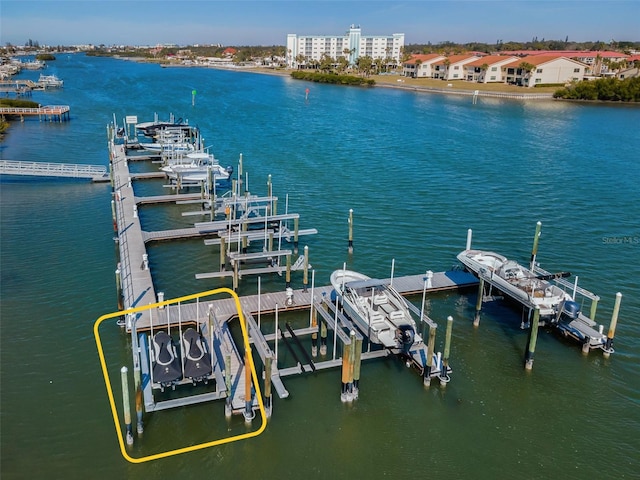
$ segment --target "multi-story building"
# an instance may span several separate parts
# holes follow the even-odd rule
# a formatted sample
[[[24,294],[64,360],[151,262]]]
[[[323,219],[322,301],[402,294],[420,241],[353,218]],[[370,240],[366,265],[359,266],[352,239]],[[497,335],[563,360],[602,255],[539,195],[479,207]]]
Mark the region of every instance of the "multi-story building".
[[[348,31],[344,35],[336,36],[329,36],[288,34],[287,41],[286,61],[289,68],[296,68],[302,64],[319,62],[324,54],[325,54],[337,61],[341,57],[346,58],[350,65],[354,65],[359,57],[368,56],[375,60],[380,59],[400,64],[401,52],[404,45],[404,33],[379,36],[366,36],[362,35],[360,26],[351,25]]]

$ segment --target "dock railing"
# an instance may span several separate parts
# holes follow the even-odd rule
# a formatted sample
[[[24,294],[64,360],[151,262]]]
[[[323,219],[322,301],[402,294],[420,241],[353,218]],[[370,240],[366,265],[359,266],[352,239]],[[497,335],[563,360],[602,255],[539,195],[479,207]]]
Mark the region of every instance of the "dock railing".
[[[79,164],[51,163],[45,162],[31,162],[4,160],[0,160],[0,174],[35,176],[63,177],[72,178],[85,178],[95,180],[109,179],[106,166]]]

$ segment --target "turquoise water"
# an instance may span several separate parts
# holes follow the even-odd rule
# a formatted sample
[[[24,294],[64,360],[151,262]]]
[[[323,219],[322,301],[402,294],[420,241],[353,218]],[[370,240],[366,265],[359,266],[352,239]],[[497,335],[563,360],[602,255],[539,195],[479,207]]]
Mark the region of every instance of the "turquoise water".
[[[519,329],[520,313],[498,302],[485,305],[479,329],[471,326],[476,293],[432,295],[428,303],[429,315],[442,325],[449,314],[454,317],[452,353],[453,379],[445,390],[435,385],[426,391],[415,374],[393,359],[363,363],[360,397],[352,406],[340,403],[340,373],[336,369],[284,380],[291,397],[274,400],[274,413],[265,433],[254,439],[142,465],[129,465],[119,453],[92,333],[93,321],[116,308],[115,275],[116,250],[111,223],[110,185],[53,180],[2,179],[0,184],[1,294],[1,473],[3,478],[214,476],[221,478],[394,478],[432,475],[450,478],[638,478],[640,440],[640,326],[640,213],[638,107],[479,99],[475,106],[470,99],[381,88],[365,89],[307,84],[276,76],[202,69],[163,68],[117,60],[61,55],[48,69],[66,82],[63,90],[33,93],[39,103],[71,105],[71,121],[62,124],[15,121],[0,147],[2,159],[108,164],[106,124],[130,114],[144,120],[173,113],[198,126],[221,163],[235,165],[241,152],[252,193],[266,194],[267,176],[271,173],[281,212],[288,194],[290,211],[301,213],[300,228],[317,228],[320,234],[305,238],[318,285],[328,283],[330,272],[344,264],[371,276],[388,276],[394,258],[396,275],[445,270],[456,264],[455,255],[464,248],[468,227],[474,230],[473,246],[495,250],[522,262],[528,261],[536,221],[543,222],[538,258],[544,269],[578,274],[581,286],[601,295],[597,319],[608,327],[616,291],[623,295],[614,353],[608,361],[597,351],[583,357],[579,347],[541,332],[532,373],[521,368],[528,333]],[[241,420],[225,422],[222,405],[213,404],[148,415],[145,436],[131,452],[136,456],[245,431]],[[192,240],[151,245],[149,252],[155,285],[170,298],[229,284],[219,280],[195,280],[195,273],[216,270],[218,251]],[[197,217],[182,217],[176,206],[141,207],[142,228],[150,230],[188,226]],[[130,358],[120,329],[104,325],[103,333],[116,369]],[[161,180],[135,183],[137,195],[165,194]],[[348,209],[354,209],[354,254],[347,254]],[[265,288],[283,288],[283,278],[263,278]],[[240,293],[254,293],[257,280],[247,279]],[[132,170],[153,170],[148,164],[132,164]],[[25,72],[21,78],[37,78],[39,72]],[[293,286],[300,287],[303,278],[294,275]],[[191,91],[196,89],[196,105],[191,106]]]

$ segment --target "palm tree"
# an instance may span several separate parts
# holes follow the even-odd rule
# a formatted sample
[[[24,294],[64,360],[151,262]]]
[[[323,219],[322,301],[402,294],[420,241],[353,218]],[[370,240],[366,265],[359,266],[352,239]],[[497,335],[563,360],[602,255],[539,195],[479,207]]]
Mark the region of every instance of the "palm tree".
[[[422,60],[418,59],[417,59],[415,63],[415,67],[414,76],[415,77],[417,78],[419,75],[420,66],[423,64]]]
[[[524,80],[526,76],[527,81],[530,74],[536,67],[532,64],[527,62],[522,61],[517,67],[521,70],[522,78],[520,79]],[[522,81],[521,84],[522,86]]]
[[[481,78],[478,79],[478,81],[482,81],[483,83],[487,83],[486,80],[486,71],[488,70],[489,66],[487,63],[483,63],[480,67],[480,69],[482,73]]]

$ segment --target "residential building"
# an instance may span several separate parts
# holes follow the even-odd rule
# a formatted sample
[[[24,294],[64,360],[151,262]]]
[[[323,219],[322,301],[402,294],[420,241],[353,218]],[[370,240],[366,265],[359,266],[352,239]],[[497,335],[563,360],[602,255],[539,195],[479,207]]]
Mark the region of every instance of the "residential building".
[[[477,60],[482,57],[471,54],[462,54],[460,55],[451,55],[434,63],[433,67],[434,71],[433,78],[437,78],[447,80],[465,80],[465,65]]]
[[[424,77],[431,78],[433,74],[432,64],[443,60],[447,57],[437,54],[414,54],[410,59],[403,63],[403,76],[417,78]]]
[[[503,66],[519,59],[513,56],[493,55],[488,55],[477,59],[464,65],[465,69],[465,80],[480,83],[504,83],[505,79],[503,75]]]
[[[355,65],[358,58],[368,56],[375,60],[380,59],[396,64],[400,63],[401,52],[404,46],[405,35],[401,33],[379,36],[368,36],[362,35],[360,26],[351,25],[349,29],[345,34],[336,36],[324,35],[308,35],[288,34],[287,41],[286,61],[289,68],[296,68],[307,63],[315,63],[320,61],[324,54],[337,61],[341,57],[346,58],[351,66]]]
[[[568,83],[574,81],[582,80],[588,66],[578,61],[563,57],[536,55],[530,55],[530,56],[519,58],[503,66],[505,82],[530,87],[537,85],[547,85],[552,84],[559,85]],[[522,64],[528,64],[534,68],[530,71],[526,71]]]

